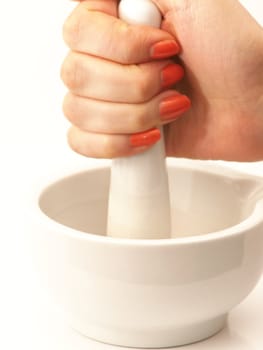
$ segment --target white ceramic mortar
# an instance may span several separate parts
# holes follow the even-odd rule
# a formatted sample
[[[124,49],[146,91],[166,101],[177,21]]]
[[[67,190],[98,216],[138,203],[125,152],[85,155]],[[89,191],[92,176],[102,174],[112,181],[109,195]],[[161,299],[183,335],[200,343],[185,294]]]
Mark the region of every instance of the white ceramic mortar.
[[[172,232],[177,238],[158,240],[147,240],[114,238],[105,236],[110,175],[110,167],[99,167],[59,179],[45,186],[34,203],[34,249],[39,268],[73,328],[85,335],[103,342],[133,347],[169,347],[194,342],[211,336],[224,327],[228,312],[245,298],[252,290],[261,276],[263,263],[263,178],[242,174],[204,162],[180,160],[169,160],[168,167],[172,217]]]

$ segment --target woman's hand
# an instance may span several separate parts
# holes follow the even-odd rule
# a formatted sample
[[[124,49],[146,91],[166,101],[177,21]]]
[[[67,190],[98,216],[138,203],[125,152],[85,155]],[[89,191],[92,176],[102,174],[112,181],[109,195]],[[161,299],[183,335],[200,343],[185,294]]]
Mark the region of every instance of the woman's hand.
[[[174,62],[172,57],[178,53],[180,49],[178,43],[172,35],[162,30],[146,27],[132,26],[125,23],[117,18],[117,1],[99,0],[95,1],[82,1],[73,12],[64,25],[64,38],[70,49],[69,54],[65,60],[62,69],[62,77],[69,90],[64,102],[64,112],[73,125],[69,133],[69,142],[72,148],[78,152],[87,156],[108,158],[125,156],[142,152],[159,140],[161,132],[155,127],[174,120],[190,107],[190,100],[176,91],[170,88],[183,77],[184,71],[182,67]]]
[[[164,18],[161,30],[145,27],[127,25],[117,18],[117,0],[95,0],[81,2],[66,22],[64,29],[64,37],[71,50],[63,65],[62,77],[71,92],[65,97],[64,112],[73,125],[69,133],[69,142],[76,151],[88,156],[109,158],[131,155],[145,150],[158,140],[160,136],[156,126],[164,124],[167,155],[183,157],[246,161],[263,159],[263,100],[262,96],[263,76],[263,45],[262,30],[237,1],[233,0],[210,1],[200,0],[153,0],[162,12]],[[172,57],[180,52],[178,40],[181,44],[180,61],[184,66],[186,77],[181,83],[177,84],[177,91],[171,87],[183,78],[183,70]]]

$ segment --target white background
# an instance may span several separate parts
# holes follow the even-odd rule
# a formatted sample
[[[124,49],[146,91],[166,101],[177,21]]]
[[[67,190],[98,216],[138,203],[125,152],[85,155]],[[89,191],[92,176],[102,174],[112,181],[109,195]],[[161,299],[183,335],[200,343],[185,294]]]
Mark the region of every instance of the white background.
[[[60,65],[67,51],[61,37],[62,24],[74,4],[66,0],[24,1],[19,0],[7,1],[1,0],[0,8],[0,140],[0,276],[0,348],[7,350],[24,349],[74,350],[78,349],[109,350],[114,348],[91,341],[73,332],[62,319],[56,307],[41,286],[41,282],[35,272],[27,246],[24,212],[28,207],[32,192],[42,181],[62,172],[84,168],[97,162],[77,155],[70,151],[66,143],[66,132],[68,125],[61,112],[61,104],[65,90],[59,78]],[[232,312],[227,329],[208,341],[190,346],[186,349],[263,350],[262,326],[263,322],[263,282],[261,282],[245,302]],[[263,3],[258,0],[242,1],[262,25],[263,22]],[[250,164],[226,164],[248,172],[263,175],[263,163]]]

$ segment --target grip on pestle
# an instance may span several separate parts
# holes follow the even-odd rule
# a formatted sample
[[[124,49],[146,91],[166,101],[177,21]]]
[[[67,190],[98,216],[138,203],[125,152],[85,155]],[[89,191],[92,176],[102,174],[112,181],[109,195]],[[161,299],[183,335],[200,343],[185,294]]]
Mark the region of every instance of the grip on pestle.
[[[171,226],[168,178],[163,140],[161,140],[147,151],[141,154],[125,158],[114,159],[112,163],[108,211],[108,220],[107,235],[113,237],[117,237],[139,239],[159,239],[170,238]],[[158,8],[149,0],[121,0],[119,7],[119,17],[128,23],[133,24],[142,24],[160,28],[162,18]]]

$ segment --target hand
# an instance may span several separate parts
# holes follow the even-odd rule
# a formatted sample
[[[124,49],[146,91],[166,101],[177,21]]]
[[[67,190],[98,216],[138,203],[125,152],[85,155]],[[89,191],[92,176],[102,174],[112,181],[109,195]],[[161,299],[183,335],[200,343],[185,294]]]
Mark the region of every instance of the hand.
[[[180,56],[185,68],[186,78],[180,89],[190,97],[192,102],[192,108],[184,117],[169,125],[166,130],[166,145],[168,155],[210,159],[219,159],[241,161],[263,160],[263,34],[262,29],[241,5],[237,0],[208,1],[204,0],[177,0],[171,1],[154,0],[160,6],[165,18],[162,28],[180,39],[183,50]]]
[[[130,26],[117,19],[117,1],[83,1],[76,9],[66,23],[64,31],[66,41],[72,50],[63,66],[62,77],[70,90],[65,100],[64,107],[65,113],[74,125],[69,134],[69,141],[73,149],[88,156],[101,157],[117,157],[137,153],[145,150],[158,139],[155,131],[146,132],[142,137],[133,134],[151,129],[160,124],[165,124],[166,147],[168,155],[207,159],[252,160],[263,159],[263,146],[262,85],[263,81],[262,30],[237,1],[228,0],[217,2],[175,0],[177,1],[154,0],[164,15],[162,30]],[[178,52],[175,38],[181,41],[182,50],[180,59],[185,68],[186,79],[176,86],[181,93],[173,89],[165,90],[183,77],[183,71],[170,57]],[[154,57],[154,45],[161,42],[169,43],[170,49],[161,55],[162,59]],[[192,108],[186,112],[191,105],[186,95],[192,99]],[[181,119],[177,117],[186,111]],[[159,48],[164,48],[164,44],[159,44]]]
[[[117,1],[99,0],[95,1],[84,1],[79,4],[66,22],[64,28],[64,34],[65,40],[71,50],[62,67],[62,78],[70,90],[64,101],[64,112],[73,125],[69,133],[69,142],[72,148],[78,152],[87,156],[108,158],[131,155],[144,151],[160,138],[160,133],[156,126],[176,118],[184,111],[190,108],[190,101],[186,96],[182,96],[174,90],[168,88],[183,77],[184,71],[180,65],[174,63],[172,57],[180,50],[179,46],[172,35],[162,30],[146,27],[130,26],[117,18]]]

